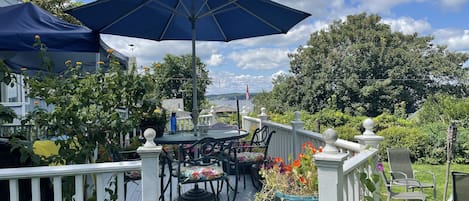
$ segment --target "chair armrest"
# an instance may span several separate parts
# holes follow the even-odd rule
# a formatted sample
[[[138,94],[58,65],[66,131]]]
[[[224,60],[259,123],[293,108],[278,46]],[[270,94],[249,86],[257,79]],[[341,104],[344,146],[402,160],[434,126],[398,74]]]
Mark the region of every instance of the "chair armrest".
[[[403,178],[405,179],[409,179],[407,175],[408,174],[403,173],[405,172],[399,171],[389,171],[389,172],[391,175],[391,180],[400,180],[398,179],[394,179],[393,174],[399,174],[405,177]]]
[[[436,186],[436,177],[434,173],[430,171],[414,171],[415,176],[417,173],[423,173],[428,174],[432,176],[433,185]]]

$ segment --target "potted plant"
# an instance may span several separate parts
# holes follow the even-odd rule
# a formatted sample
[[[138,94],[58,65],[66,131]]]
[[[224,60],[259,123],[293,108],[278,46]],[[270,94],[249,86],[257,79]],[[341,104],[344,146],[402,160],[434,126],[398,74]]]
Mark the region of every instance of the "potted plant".
[[[313,155],[319,152],[322,152],[322,148],[316,149],[310,141],[302,145],[302,152],[298,154],[297,158],[293,160],[291,164],[286,164],[282,158],[277,157],[270,161],[268,161],[264,167],[260,169],[260,175],[263,179],[263,185],[260,192],[256,193],[255,197],[255,201],[275,200],[298,201],[296,200],[311,201],[318,201],[317,191],[318,193],[317,170],[313,160]]]
[[[156,137],[160,137],[164,134],[165,126],[166,128],[167,119],[166,110],[157,104],[159,102],[155,100],[146,100],[143,105],[141,114],[140,127],[143,131],[148,128],[153,128],[156,132]]]

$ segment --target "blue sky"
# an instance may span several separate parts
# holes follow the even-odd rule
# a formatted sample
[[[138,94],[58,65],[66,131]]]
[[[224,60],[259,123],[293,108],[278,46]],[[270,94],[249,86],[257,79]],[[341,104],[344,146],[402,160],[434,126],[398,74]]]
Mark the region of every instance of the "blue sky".
[[[382,22],[391,25],[392,31],[399,31],[410,34],[416,32],[421,36],[431,35],[435,37],[434,43],[448,46],[449,50],[469,52],[469,0],[330,0],[273,0],[275,1],[312,14],[313,15],[294,27],[286,34],[239,40],[227,43],[219,42],[197,42],[197,54],[207,65],[213,84],[209,86],[207,94],[238,93],[244,93],[247,84],[250,92],[270,91],[272,87],[271,79],[282,73],[289,73],[289,61],[287,54],[295,51],[298,46],[305,45],[311,33],[326,27],[334,20],[344,19],[348,15],[366,12],[379,14],[382,18]],[[169,54],[179,55],[191,53],[191,43],[187,41],[164,41],[160,42],[109,35],[103,35],[103,40],[113,48],[125,54],[136,56],[138,67],[148,66],[155,62],[161,62],[164,55]],[[134,44],[133,51],[128,45]]]

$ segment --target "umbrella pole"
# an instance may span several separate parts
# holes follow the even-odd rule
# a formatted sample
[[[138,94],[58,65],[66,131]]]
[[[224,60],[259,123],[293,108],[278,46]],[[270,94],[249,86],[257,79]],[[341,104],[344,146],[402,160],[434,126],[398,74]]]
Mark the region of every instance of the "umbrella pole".
[[[194,127],[194,133],[197,133],[198,127],[197,129],[198,121],[198,113],[197,94],[197,80],[196,61],[196,46],[195,48],[196,42],[195,19],[193,19],[191,23],[192,23],[192,88],[192,101],[193,105],[192,112],[192,120]]]

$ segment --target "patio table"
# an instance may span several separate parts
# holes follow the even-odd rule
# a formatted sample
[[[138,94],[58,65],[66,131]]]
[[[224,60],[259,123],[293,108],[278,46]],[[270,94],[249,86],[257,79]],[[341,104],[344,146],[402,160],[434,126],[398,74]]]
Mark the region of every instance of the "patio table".
[[[240,130],[212,129],[208,129],[206,133],[199,133],[195,136],[193,131],[186,131],[178,132],[174,134],[166,134],[159,138],[155,138],[154,142],[161,145],[168,144],[191,144],[199,140],[207,137],[211,137],[220,140],[226,141],[240,139],[245,137],[250,133],[245,130]],[[197,182],[193,188],[183,194],[179,200],[192,200],[203,201],[214,200],[215,196],[211,193],[204,190],[198,187]]]

